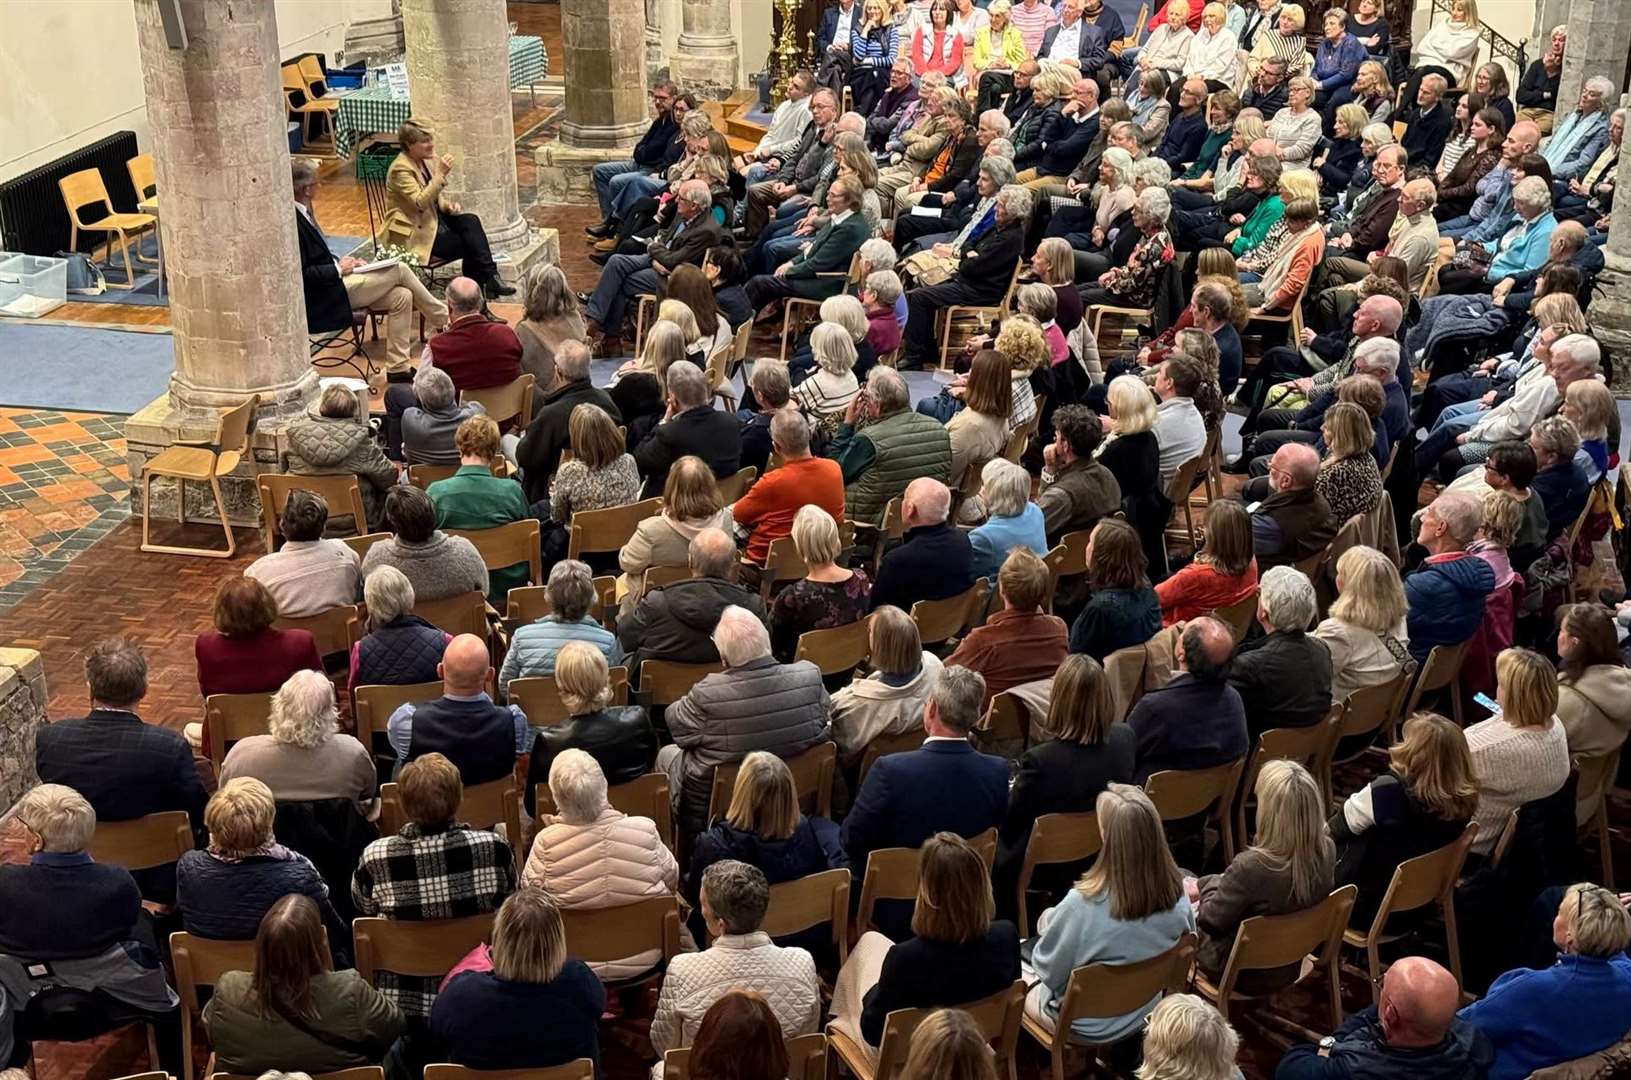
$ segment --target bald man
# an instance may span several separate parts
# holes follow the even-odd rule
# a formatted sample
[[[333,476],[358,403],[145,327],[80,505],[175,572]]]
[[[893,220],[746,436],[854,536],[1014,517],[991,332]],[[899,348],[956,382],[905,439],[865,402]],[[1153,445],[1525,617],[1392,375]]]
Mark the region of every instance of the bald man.
[[[494,674],[485,640],[465,633],[449,641],[437,671],[444,683],[444,696],[430,701],[406,704],[398,708],[387,721],[388,738],[396,754],[397,767],[431,752],[442,753],[458,767],[466,787],[498,780],[513,773],[516,758],[529,752],[533,734],[525,715],[517,705],[496,705],[486,690]]]
[[[1251,512],[1254,548],[1260,572],[1277,565],[1295,564],[1324,549],[1334,537],[1339,525],[1328,503],[1314,486],[1320,463],[1319,453],[1310,444],[1292,442],[1281,446],[1271,458],[1267,477],[1270,494],[1255,505]]]
[[[1139,741],[1134,782],[1142,786],[1151,774],[1168,769],[1191,770],[1223,765],[1244,755],[1248,748],[1246,716],[1240,694],[1226,682],[1235,644],[1230,630],[1213,617],[1200,617],[1183,624],[1175,649],[1176,674],[1166,686],[1147,692],[1130,711],[1127,721]]]
[[[871,609],[889,604],[909,613],[913,602],[948,598],[967,591],[974,583],[974,556],[967,534],[949,522],[951,490],[939,481],[921,477],[908,484],[902,502],[903,543],[885,555],[871,593]]]
[[[1409,1077],[1437,1080],[1482,1080],[1496,1056],[1490,1042],[1471,1025],[1455,1017],[1460,995],[1454,975],[1435,962],[1422,956],[1408,956],[1392,964],[1384,978],[1379,1003],[1349,1016],[1339,1029],[1316,1044],[1296,1045],[1286,1052],[1275,1073],[1275,1080],[1390,1080]]]

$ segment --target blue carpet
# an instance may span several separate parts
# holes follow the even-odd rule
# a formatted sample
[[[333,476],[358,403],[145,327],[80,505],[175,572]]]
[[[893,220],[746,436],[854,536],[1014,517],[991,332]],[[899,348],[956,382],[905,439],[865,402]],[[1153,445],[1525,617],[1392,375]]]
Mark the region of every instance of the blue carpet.
[[[72,302],[126,304],[137,306],[168,307],[168,295],[161,298],[158,294],[158,276],[155,268],[147,264],[136,263],[132,252],[132,267],[135,274],[135,288],[129,289],[111,287],[98,296],[70,294],[67,299]],[[350,254],[370,240],[366,237],[329,236],[326,243],[337,258]],[[106,261],[100,264],[108,283],[124,283],[124,264],[115,247]],[[154,258],[156,246],[152,235],[143,236],[140,245],[142,254],[149,258]]]
[[[169,334],[114,331],[92,327],[32,324],[0,319],[0,405],[125,414],[134,413],[165,392],[174,364],[173,339]]]

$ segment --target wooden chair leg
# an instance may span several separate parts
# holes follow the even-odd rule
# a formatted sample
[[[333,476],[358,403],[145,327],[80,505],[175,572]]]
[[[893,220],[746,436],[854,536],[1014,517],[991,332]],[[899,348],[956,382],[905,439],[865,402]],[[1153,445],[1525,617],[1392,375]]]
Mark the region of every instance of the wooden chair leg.
[[[175,480],[177,488],[178,506],[178,520],[180,524],[185,525],[189,523],[185,508],[186,494],[186,480],[177,476]]]
[[[134,274],[130,251],[129,239],[123,230],[115,230],[116,235],[118,236],[123,263],[125,268],[126,280],[133,288],[134,284]]]
[[[228,514],[218,477],[212,472],[210,483],[215,505],[226,540],[226,550],[223,557],[231,557],[235,552],[235,535]]]
[[[1343,1016],[1340,992],[1340,947],[1333,947],[1328,950],[1329,954],[1326,965],[1328,978],[1331,1016],[1331,1025],[1328,1030],[1334,1032],[1340,1028]]]
[[[143,550],[147,550],[151,547],[150,534],[151,505],[152,501],[151,495],[153,479],[152,473],[146,473],[143,478],[143,506],[142,539],[141,546]]]
[[[1379,1006],[1379,998],[1383,975],[1379,954],[1379,947],[1375,939],[1367,942],[1366,950],[1367,956],[1367,967],[1373,1003]]]
[[[1459,937],[1453,901],[1441,904],[1445,928],[1446,942],[1450,967],[1459,987],[1463,985],[1459,946]],[[1612,885],[1607,886],[1612,890]]]

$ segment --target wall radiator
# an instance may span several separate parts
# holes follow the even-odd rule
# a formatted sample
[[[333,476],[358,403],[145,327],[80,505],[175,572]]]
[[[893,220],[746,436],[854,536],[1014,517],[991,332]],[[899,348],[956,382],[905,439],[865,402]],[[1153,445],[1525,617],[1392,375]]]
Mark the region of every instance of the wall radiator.
[[[125,164],[138,153],[135,133],[123,130],[11,180],[0,183],[0,249],[37,255],[52,255],[68,246],[70,224],[58,183],[61,178],[84,169],[98,168],[116,211],[134,212],[137,199]],[[77,248],[88,253],[106,238],[106,234],[80,231]],[[94,208],[86,208],[82,217],[95,218]]]

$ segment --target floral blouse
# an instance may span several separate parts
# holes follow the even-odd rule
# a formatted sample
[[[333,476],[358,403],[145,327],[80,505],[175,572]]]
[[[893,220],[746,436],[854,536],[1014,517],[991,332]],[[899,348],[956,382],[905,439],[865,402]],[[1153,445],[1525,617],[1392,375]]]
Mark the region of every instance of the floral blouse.
[[[1134,248],[1125,267],[1114,267],[1108,271],[1102,284],[1119,299],[1134,307],[1151,307],[1160,272],[1174,257],[1173,243],[1168,232],[1163,229],[1154,234],[1143,237]]]
[[[854,570],[846,581],[835,583],[824,583],[803,579],[794,582],[777,594],[771,606],[769,619],[773,653],[780,662],[789,663],[794,660],[800,635],[807,631],[848,625],[864,617],[867,613],[872,582],[862,570]]]
[[[1324,497],[1331,508],[1338,523],[1345,522],[1354,515],[1370,513],[1382,496],[1382,485],[1379,471],[1372,453],[1366,452],[1347,458],[1323,463],[1316,477],[1315,488]]]
[[[550,512],[552,520],[563,525],[569,523],[573,511],[591,511],[630,504],[638,500],[641,489],[641,480],[632,455],[624,453],[608,466],[592,473],[582,460],[573,459],[560,465],[550,488]]]

